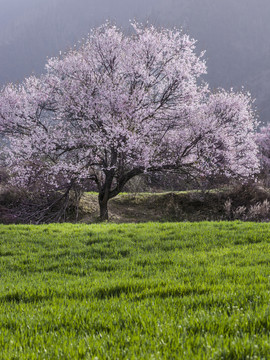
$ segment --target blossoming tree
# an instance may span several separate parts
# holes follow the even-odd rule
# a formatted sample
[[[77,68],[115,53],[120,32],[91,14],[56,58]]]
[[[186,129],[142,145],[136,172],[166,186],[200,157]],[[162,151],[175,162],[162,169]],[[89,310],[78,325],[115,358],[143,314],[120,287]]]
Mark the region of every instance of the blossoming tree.
[[[28,186],[39,178],[46,184],[57,190],[64,184],[70,190],[75,183],[95,182],[99,191],[100,218],[108,219],[108,201],[119,193],[130,179],[142,173],[177,171],[184,174],[209,174],[217,171],[229,176],[250,176],[258,169],[257,148],[254,138],[256,120],[253,114],[251,96],[241,93],[219,91],[211,95],[206,83],[200,81],[200,76],[206,73],[206,65],[201,56],[195,54],[195,41],[179,31],[144,27],[133,23],[133,34],[127,37],[117,28],[108,23],[92,31],[81,47],[72,49],[63,55],[49,60],[46,66],[46,74],[39,78],[30,77],[20,85],[9,84],[2,90],[0,98],[0,129],[8,140],[6,151],[13,180],[22,185]]]
[[[261,165],[261,174],[266,185],[269,186],[270,182],[270,125],[268,124],[265,126],[261,127],[259,133],[258,131],[256,139],[259,147],[259,157]]]

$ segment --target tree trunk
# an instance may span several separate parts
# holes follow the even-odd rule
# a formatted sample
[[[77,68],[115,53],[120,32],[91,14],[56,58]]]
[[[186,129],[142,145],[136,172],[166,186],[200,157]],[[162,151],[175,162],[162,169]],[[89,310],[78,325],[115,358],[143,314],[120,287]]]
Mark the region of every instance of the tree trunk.
[[[111,189],[112,184],[114,177],[114,169],[111,170],[105,173],[106,174],[106,178],[104,184],[100,187],[98,200],[99,198],[100,216],[100,221],[104,221],[108,220],[108,203],[109,199],[113,198],[118,195],[128,181],[135,176],[141,174],[144,170],[140,168],[135,168],[124,175],[119,179],[117,184],[115,188]]]
[[[108,199],[105,198],[101,199],[103,200],[99,199],[100,213],[100,219],[101,221],[105,221],[108,220]]]

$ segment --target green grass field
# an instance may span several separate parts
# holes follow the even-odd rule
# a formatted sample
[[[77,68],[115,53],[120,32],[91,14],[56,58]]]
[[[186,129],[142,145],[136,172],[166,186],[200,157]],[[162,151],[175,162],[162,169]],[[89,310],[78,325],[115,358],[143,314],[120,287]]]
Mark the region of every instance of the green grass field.
[[[78,225],[71,224],[40,226],[20,225],[0,226],[0,360],[64,359],[270,359],[270,226],[266,224],[222,222],[204,223],[169,223]]]

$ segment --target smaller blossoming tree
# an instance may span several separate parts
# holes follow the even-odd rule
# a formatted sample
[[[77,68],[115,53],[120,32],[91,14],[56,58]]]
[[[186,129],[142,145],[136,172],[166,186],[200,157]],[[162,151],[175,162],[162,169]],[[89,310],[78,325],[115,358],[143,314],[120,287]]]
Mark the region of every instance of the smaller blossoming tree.
[[[268,125],[261,127],[258,133],[257,134],[256,140],[259,147],[259,157],[261,165],[261,173],[265,182],[268,187],[270,183],[270,126],[268,123]]]

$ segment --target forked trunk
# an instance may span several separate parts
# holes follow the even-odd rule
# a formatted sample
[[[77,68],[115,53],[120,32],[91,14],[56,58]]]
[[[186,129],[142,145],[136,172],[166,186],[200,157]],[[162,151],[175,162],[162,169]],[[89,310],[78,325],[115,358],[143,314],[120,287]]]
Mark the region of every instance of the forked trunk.
[[[100,221],[104,221],[108,220],[108,203],[109,199],[113,198],[118,195],[123,188],[126,183],[133,177],[143,173],[143,168],[136,168],[123,175],[119,180],[118,178],[118,182],[114,188],[115,189],[111,189],[112,184],[114,177],[114,169],[111,170],[106,173],[106,178],[104,184],[101,188],[100,190],[98,200],[99,198],[100,216]]]

